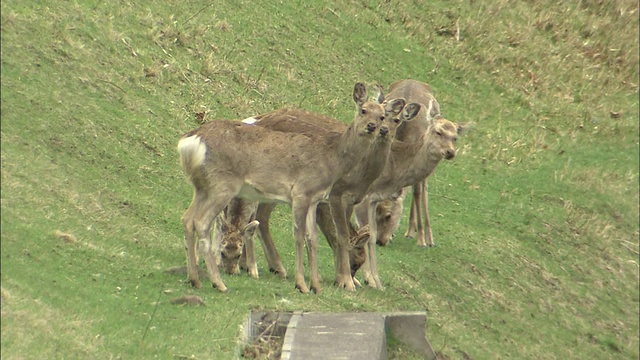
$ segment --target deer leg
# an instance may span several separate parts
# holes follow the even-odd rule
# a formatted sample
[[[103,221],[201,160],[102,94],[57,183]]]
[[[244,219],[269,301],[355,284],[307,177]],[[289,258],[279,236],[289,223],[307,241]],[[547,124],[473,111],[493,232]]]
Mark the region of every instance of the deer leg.
[[[245,237],[243,252],[243,256],[245,259],[245,267],[250,276],[255,279],[259,279],[259,273],[257,267],[255,252],[255,243],[252,235],[250,235]]]
[[[423,197],[423,201],[424,225],[424,231],[426,239],[426,245],[431,247],[435,246],[432,233],[428,211],[428,184],[426,178],[424,181]]]
[[[369,205],[369,213],[370,235],[367,246],[368,250],[369,250],[368,255],[371,274],[373,285],[370,281],[369,285],[376,288],[382,290],[384,289],[378,274],[377,260],[376,255],[377,224],[376,221],[376,211],[377,203],[371,202]],[[374,224],[375,226],[370,225]]]
[[[307,213],[309,209],[309,205],[308,202],[304,203],[294,200],[292,204],[292,209],[294,221],[294,232],[296,256],[295,262],[296,262],[295,282],[295,286],[301,293],[308,293],[309,289],[305,283],[304,274],[304,249],[306,234]]]
[[[349,249],[350,241],[349,226],[347,222],[345,206],[342,196],[330,196],[330,204],[331,212],[336,228],[337,237],[336,248],[336,285],[340,288],[344,288],[349,291],[355,290],[355,286],[351,275],[349,259]]]
[[[423,224],[423,215],[422,215],[424,207],[423,208],[424,194],[424,181],[421,181],[414,186],[414,200],[416,220],[416,226],[417,224],[416,233],[417,231],[416,242],[417,246],[426,246],[425,236]]]
[[[195,235],[194,216],[197,208],[199,204],[196,200],[198,196],[197,192],[191,204],[182,217],[185,233],[185,245],[187,265],[187,272],[188,280],[194,288],[201,288],[201,282],[199,278],[198,271],[196,247]]]
[[[420,190],[418,188],[418,184],[413,185],[413,192],[411,198],[411,204],[410,209],[409,222],[408,227],[405,233],[405,237],[412,239],[416,237],[417,229],[417,201],[419,194]]]
[[[366,215],[366,221],[369,225],[370,233],[370,237],[369,241],[371,241],[374,231],[377,235],[377,223],[375,220],[375,210],[377,205],[372,205],[371,200],[365,199],[360,206],[362,209],[361,214]],[[364,248],[365,250],[365,259],[363,264],[360,269],[362,274],[364,283],[372,287],[376,288],[376,283],[374,278],[372,274],[370,258],[370,254],[369,243],[367,243]],[[371,223],[371,218],[370,214],[373,210],[373,220]]]
[[[324,235],[328,243],[331,248],[334,255],[334,266],[337,270],[338,266],[336,259],[337,259],[337,237],[336,228],[331,215],[331,211],[329,205],[325,203],[319,203],[317,207],[316,213],[316,217],[317,223],[321,231]]]
[[[317,294],[319,294],[321,290],[318,263],[318,230],[316,222],[316,212],[317,202],[308,209],[306,226],[308,235],[306,241],[310,271],[310,290]]]
[[[198,212],[194,218],[195,231],[201,245],[204,249],[204,258],[213,287],[221,291],[226,291],[227,289],[221,278],[214,252],[211,236],[211,230],[213,222],[216,217],[233,197],[233,195],[227,196],[209,196],[201,205]],[[224,194],[229,192],[214,192],[210,190],[210,193],[220,193]]]
[[[260,235],[260,240],[269,266],[269,270],[284,279],[287,277],[287,273],[283,266],[279,255],[272,238],[270,231],[269,221],[271,213],[274,209],[276,205],[274,204],[260,204],[257,209],[256,214],[256,218],[259,222],[258,228]]]

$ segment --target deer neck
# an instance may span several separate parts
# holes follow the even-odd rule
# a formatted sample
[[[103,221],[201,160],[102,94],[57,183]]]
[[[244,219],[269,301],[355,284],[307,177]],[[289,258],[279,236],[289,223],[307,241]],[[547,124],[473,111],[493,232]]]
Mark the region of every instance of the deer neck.
[[[428,152],[432,149],[429,145],[429,134],[425,133],[417,142],[406,142],[395,140],[392,144],[389,159],[386,165],[383,173],[374,185],[375,190],[384,192],[383,198],[392,193],[405,186],[411,185],[426,178],[433,170],[435,166],[431,164],[433,162]]]
[[[363,169],[362,175],[363,180],[368,180],[370,183],[380,176],[384,169],[390,155],[393,137],[389,136],[383,137],[378,136],[370,146],[365,159],[361,162]]]
[[[341,170],[347,170],[353,167],[362,160],[370,146],[372,140],[371,135],[360,133],[352,122],[343,133],[338,133],[328,136],[327,146],[331,149],[335,149],[339,160],[343,167]]]

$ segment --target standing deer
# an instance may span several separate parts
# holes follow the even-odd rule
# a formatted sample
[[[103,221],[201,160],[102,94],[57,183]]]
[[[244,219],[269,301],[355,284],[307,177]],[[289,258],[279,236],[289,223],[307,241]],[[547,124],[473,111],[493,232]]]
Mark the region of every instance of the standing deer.
[[[358,202],[366,195],[368,187],[381,172],[387,160],[390,148],[397,126],[404,121],[409,121],[419,112],[419,105],[413,104],[406,106],[404,99],[394,99],[384,103],[386,116],[386,120],[380,128],[378,136],[370,148],[363,161],[341,177],[333,186],[329,195],[328,200],[332,221],[335,226],[336,241],[332,244],[336,268],[336,277],[335,282],[338,287],[350,290],[355,289],[350,269],[349,257],[350,243],[349,239],[356,235],[349,232],[348,219],[352,213],[353,205]],[[311,113],[293,109],[283,109],[244,120],[250,123],[277,131],[314,134],[322,133],[328,131],[344,131],[344,124],[334,119]],[[275,205],[262,203],[258,208],[256,219],[260,222],[259,229],[262,242],[270,269],[282,276],[287,276],[269,231],[269,217]],[[383,102],[383,95],[379,95],[378,102]],[[247,253],[252,252],[252,249],[247,249]]]
[[[363,84],[357,83],[354,88],[353,98],[359,108],[353,121],[342,133],[306,134],[285,133],[227,120],[212,121],[184,135],[178,143],[181,164],[194,188],[194,196],[191,204],[182,217],[184,226],[189,282],[196,288],[201,287],[196,261],[196,236],[204,250],[204,258],[213,287],[225,292],[226,287],[221,278],[212,247],[210,234],[213,221],[228,203],[235,197],[264,202],[285,202],[291,204],[293,216],[296,257],[295,286],[303,293],[309,292],[304,276],[303,252],[306,241],[310,270],[310,289],[317,293],[321,290],[317,259],[316,207],[318,202],[328,197],[333,185],[343,176],[360,162],[377,134],[376,130],[385,115],[385,108],[377,103],[367,101],[367,90]]]
[[[416,80],[407,79],[392,83],[389,90],[390,96],[403,97],[409,102],[416,102],[426,106],[429,102],[433,102],[433,106],[432,111],[428,114],[420,114],[413,122],[404,124],[399,128],[396,134],[397,138],[405,142],[412,143],[418,141],[427,129],[430,124],[428,119],[433,119],[437,117],[441,117],[440,107],[433,94],[431,87],[427,84]],[[412,184],[413,190],[409,220],[409,225],[405,233],[405,237],[410,238],[416,238],[417,246],[434,246],[433,237],[428,212],[427,182],[426,179],[420,179],[416,184]]]
[[[463,125],[457,125],[441,117],[430,119],[434,101],[429,101],[426,113],[428,126],[419,141],[412,143],[404,142],[397,140],[393,142],[389,161],[380,177],[370,186],[368,195],[363,202],[357,205],[356,214],[360,214],[358,219],[361,224],[375,224],[376,210],[377,204],[391,197],[405,187],[427,178],[435,169],[442,159],[452,160],[455,155],[455,143],[459,134],[463,130]],[[363,265],[363,272],[365,280],[371,287],[382,288],[382,284],[379,278],[375,253],[375,243],[370,240],[368,248],[369,253],[367,257],[368,264]],[[377,239],[377,226],[370,226],[370,239]]]

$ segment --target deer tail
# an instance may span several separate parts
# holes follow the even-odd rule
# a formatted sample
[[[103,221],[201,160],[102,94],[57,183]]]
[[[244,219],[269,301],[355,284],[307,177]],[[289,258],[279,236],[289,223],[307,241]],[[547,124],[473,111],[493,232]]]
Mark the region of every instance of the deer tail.
[[[195,135],[184,137],[179,141],[177,148],[180,156],[180,162],[185,172],[191,177],[192,177],[198,168],[203,165],[206,154],[206,146],[199,136]]]

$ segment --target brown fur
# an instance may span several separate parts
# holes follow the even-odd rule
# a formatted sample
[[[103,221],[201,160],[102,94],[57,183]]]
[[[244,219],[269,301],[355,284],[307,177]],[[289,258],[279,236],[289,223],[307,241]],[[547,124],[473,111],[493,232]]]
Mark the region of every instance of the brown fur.
[[[327,197],[332,185],[360,161],[373,140],[377,129],[376,122],[384,113],[384,107],[366,102],[367,92],[362,83],[354,86],[354,97],[359,109],[353,122],[341,133],[306,134],[284,133],[242,123],[222,120],[209,122],[183,136],[178,145],[182,165],[195,189],[192,203],[183,216],[187,252],[188,278],[193,286],[201,287],[197,270],[195,244],[196,236],[205,249],[205,260],[213,286],[222,291],[226,290],[219,273],[211,242],[210,235],[213,220],[235,196],[253,201],[290,203],[293,211],[296,246],[296,287],[302,292],[310,291],[304,279],[303,249],[306,241],[309,257],[311,291],[320,292],[320,285],[317,260],[317,234],[315,226],[306,226],[315,223],[315,210],[317,203]]]
[[[329,195],[329,206],[332,216],[332,223],[336,225],[335,242],[333,246],[336,269],[335,285],[351,290],[355,288],[352,277],[350,275],[348,233],[348,219],[352,211],[352,206],[364,197],[370,184],[376,179],[383,169],[388,157],[391,143],[398,125],[404,121],[409,121],[419,112],[419,105],[411,104],[405,107],[404,100],[396,99],[385,103],[386,120],[381,121],[379,134],[362,161],[334,184]],[[285,132],[298,132],[308,134],[316,134],[325,131],[336,131],[345,126],[338,121],[330,118],[296,110],[284,109],[257,117],[257,125]],[[256,217],[260,223],[260,235],[265,252],[271,270],[284,276],[285,272],[268,229],[269,217],[274,205],[268,204],[261,204]],[[366,112],[371,110],[362,108]]]
[[[370,187],[368,197],[357,206],[366,207],[356,213],[368,214],[366,219],[359,219],[362,224],[370,224],[375,222],[376,208],[377,204],[389,198],[404,187],[408,186],[428,177],[435,169],[442,159],[452,159],[455,155],[455,143],[461,128],[455,124],[443,118],[429,119],[429,126],[418,142],[408,143],[397,140],[393,142],[390,158],[382,174]],[[370,242],[368,262],[363,268],[365,281],[374,287],[382,287],[377,271],[377,265],[375,255],[375,247]],[[371,227],[371,237],[377,239],[377,227]],[[431,101],[426,112],[430,113],[433,106]]]
[[[404,124],[399,128],[396,134],[398,139],[410,143],[419,141],[422,134],[427,130],[430,120],[435,118],[442,117],[439,105],[430,86],[428,84],[415,80],[408,79],[395,82],[390,86],[390,96],[402,96],[409,101],[419,103],[423,105],[423,110],[413,122]],[[433,237],[428,214],[427,180],[422,179],[413,185],[413,189],[409,225],[405,234],[406,237],[415,238],[418,246],[434,246]],[[434,103],[431,112],[427,114],[426,109],[429,102]]]
[[[247,202],[239,198],[234,198],[230,202],[216,219],[216,243],[219,244],[221,260],[221,265],[227,274],[238,274],[241,268],[247,270],[252,277],[258,278],[257,268],[247,268],[246,263],[246,254],[243,250],[245,243],[253,241],[253,236],[258,225],[258,223],[255,218],[256,203]]]

